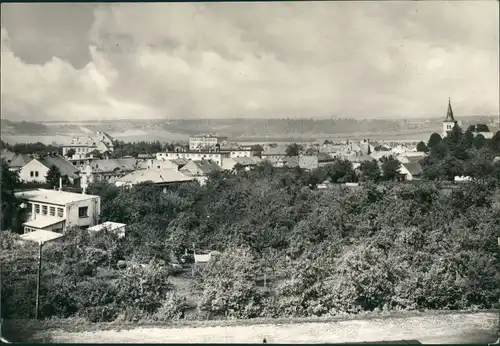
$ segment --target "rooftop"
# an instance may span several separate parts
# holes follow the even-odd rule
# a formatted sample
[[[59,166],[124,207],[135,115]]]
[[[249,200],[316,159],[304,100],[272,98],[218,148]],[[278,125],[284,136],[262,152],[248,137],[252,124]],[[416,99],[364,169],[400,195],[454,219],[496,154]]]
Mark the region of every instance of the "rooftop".
[[[20,236],[22,240],[35,241],[41,243],[43,243],[59,238],[63,236],[63,234],[58,233],[49,231],[41,230],[37,230]]]
[[[35,219],[25,222],[23,225],[27,227],[31,227],[41,229],[64,221],[66,220],[63,218],[58,217],[54,216],[49,216],[37,215]]]
[[[150,169],[138,170],[127,175],[118,180],[117,183],[124,184],[138,184],[147,182],[160,183],[166,183],[181,182],[192,181],[195,179],[193,177],[187,176],[178,171],[173,169],[164,168],[162,169]]]
[[[70,162],[63,157],[58,155],[47,155],[36,159],[41,163],[50,169],[52,166],[56,166],[59,170],[62,176],[66,176],[70,177],[77,178],[78,176],[79,169],[77,168]]]
[[[106,229],[110,231],[113,231],[121,228],[126,226],[126,224],[108,221],[101,224],[93,226],[88,228],[89,231],[100,231]]]
[[[120,170],[123,171],[134,171],[137,167],[137,160],[133,158],[125,158],[121,159],[107,159],[95,160],[91,162],[90,166],[93,172],[97,173],[98,172],[106,172],[106,173]]]
[[[99,196],[84,194],[75,193],[55,190],[43,189],[39,189],[35,190],[31,190],[27,191],[19,192],[15,194],[17,198],[23,199],[35,202],[50,203],[52,204],[63,205],[74,202],[87,200],[95,198],[99,198]]]

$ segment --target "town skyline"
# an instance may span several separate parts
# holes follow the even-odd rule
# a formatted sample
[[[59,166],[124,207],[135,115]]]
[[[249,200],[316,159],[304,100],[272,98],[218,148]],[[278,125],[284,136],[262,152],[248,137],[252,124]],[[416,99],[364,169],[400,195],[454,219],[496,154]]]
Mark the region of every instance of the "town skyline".
[[[274,119],[321,118],[384,119],[403,117],[410,119],[443,117],[449,97],[458,116],[476,115],[499,116],[498,2],[332,2],[310,3],[110,4],[2,4],[1,18],[2,52],[2,118],[29,121],[94,120],[199,118],[204,119],[264,118]]]

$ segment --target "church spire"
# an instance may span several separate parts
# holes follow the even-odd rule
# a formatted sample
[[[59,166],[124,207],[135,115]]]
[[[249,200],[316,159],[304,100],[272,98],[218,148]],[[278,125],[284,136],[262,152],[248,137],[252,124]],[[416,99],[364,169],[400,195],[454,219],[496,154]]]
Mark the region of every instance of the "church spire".
[[[449,100],[447,114],[445,121],[446,122],[455,122],[454,116],[451,104],[451,100],[449,97]]]

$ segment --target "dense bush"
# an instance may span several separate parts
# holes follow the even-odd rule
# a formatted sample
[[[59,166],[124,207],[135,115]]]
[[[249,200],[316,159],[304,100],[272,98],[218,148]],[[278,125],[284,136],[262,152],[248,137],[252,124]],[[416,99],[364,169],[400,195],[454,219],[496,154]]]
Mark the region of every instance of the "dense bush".
[[[186,318],[196,305],[199,318],[232,318],[322,316],[341,315],[373,310],[454,309],[488,308],[497,307],[500,296],[500,253],[497,243],[500,232],[500,180],[490,159],[500,153],[495,141],[489,139],[480,151],[473,147],[466,148],[466,156],[459,148],[468,136],[456,132],[451,138],[432,142],[429,160],[423,164],[427,175],[452,176],[459,165],[474,167],[489,174],[476,173],[474,182],[458,185],[433,180],[410,184],[392,182],[395,162],[388,160],[383,167],[382,183],[373,173],[362,175],[363,186],[353,189],[346,187],[319,191],[309,184],[326,173],[340,182],[351,176],[351,168],[345,161],[338,168],[309,173],[296,169],[280,169],[264,164],[252,171],[235,174],[217,173],[203,187],[193,184],[168,187],[165,191],[147,183],[127,190],[100,183],[90,187],[88,192],[102,195],[102,219],[128,223],[128,234],[123,240],[104,232],[89,235],[86,231],[70,230],[63,239],[45,245],[41,297],[41,316],[81,316],[93,321],[152,319],[159,321]],[[2,249],[2,313],[5,318],[34,317],[37,246],[22,245],[11,235],[2,232],[0,242]],[[178,260],[194,246],[198,249],[216,249],[223,254],[205,266],[197,266],[194,275],[170,270],[167,263]],[[194,283],[193,288],[179,288],[178,280]],[[104,268],[112,274],[103,276]]]

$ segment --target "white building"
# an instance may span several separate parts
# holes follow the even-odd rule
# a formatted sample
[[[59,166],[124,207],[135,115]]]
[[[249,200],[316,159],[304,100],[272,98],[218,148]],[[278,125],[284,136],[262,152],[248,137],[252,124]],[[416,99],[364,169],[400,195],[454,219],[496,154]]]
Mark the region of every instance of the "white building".
[[[46,178],[48,173],[52,166],[54,166],[58,168],[61,175],[67,177],[71,184],[78,183],[80,178],[79,169],[63,157],[58,155],[45,155],[31,160],[19,170],[19,178],[22,182],[26,182],[47,183]]]
[[[115,234],[120,238],[124,237],[126,234],[126,224],[107,221],[101,224],[93,226],[88,228],[88,231],[93,232],[97,232],[105,230],[109,232],[111,232]]]
[[[215,149],[217,145],[221,146],[221,143],[228,140],[228,138],[219,136],[203,135],[205,136],[194,136],[190,138],[189,139],[189,150],[206,149]]]
[[[215,162],[222,167],[224,159],[228,159],[231,157],[230,152],[205,151],[183,151],[185,152],[179,151],[180,152],[175,152],[164,152],[156,154],[158,160],[173,160],[182,158],[188,160],[188,161],[193,160],[207,160],[209,159]]]
[[[447,114],[446,119],[443,121],[443,125],[442,138],[445,138],[448,134],[458,122],[455,120],[451,104],[451,100],[449,99]]]
[[[100,217],[100,196],[66,192],[59,190],[36,189],[38,190],[25,191],[16,193],[16,197],[27,204],[28,217],[26,222],[23,224],[25,233],[37,230],[42,230],[58,232],[64,232],[71,227],[77,227],[86,228],[97,224]]]
[[[114,143],[115,139],[106,133],[104,132],[97,132],[95,136],[90,137],[90,136],[77,137],[73,138],[70,142],[62,145],[63,155],[67,156],[68,151],[72,149],[76,152],[70,159],[77,160],[81,160],[85,159],[87,154],[95,150],[99,151],[100,153],[111,152],[114,150]]]

